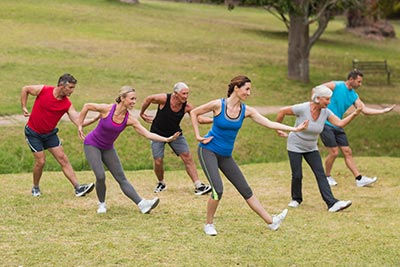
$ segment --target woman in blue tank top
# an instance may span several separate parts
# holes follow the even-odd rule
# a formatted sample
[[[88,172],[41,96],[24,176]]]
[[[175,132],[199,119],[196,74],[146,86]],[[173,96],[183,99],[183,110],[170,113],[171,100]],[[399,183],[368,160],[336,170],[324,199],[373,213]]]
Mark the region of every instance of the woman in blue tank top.
[[[279,215],[271,216],[263,207],[252,191],[240,169],[232,157],[232,153],[237,134],[240,129],[245,118],[250,118],[255,122],[267,128],[291,131],[300,131],[306,129],[308,125],[308,121],[304,122],[297,127],[292,127],[279,123],[273,122],[264,117],[255,109],[242,103],[247,99],[250,94],[251,88],[251,82],[249,78],[245,76],[238,76],[232,79],[228,87],[227,98],[221,99],[213,100],[194,109],[191,113],[191,118],[196,138],[199,142],[198,155],[203,170],[212,187],[212,193],[207,206],[207,216],[204,230],[207,235],[216,235],[217,233],[213,221],[218,205],[223,193],[223,186],[219,170],[220,169],[231,183],[234,185],[250,207],[253,210],[266,222],[271,230],[277,230],[287,213],[287,209],[283,210]],[[203,138],[199,132],[197,117],[209,112],[213,112],[213,122],[212,129]]]
[[[97,213],[105,213],[107,210],[105,199],[106,195],[105,172],[103,165],[105,165],[119,184],[122,191],[129,198],[137,205],[142,213],[148,213],[160,203],[158,198],[148,200],[141,198],[134,188],[126,178],[120,160],[114,147],[114,143],[120,134],[127,126],[131,126],[141,135],[151,140],[163,142],[170,142],[174,140],[179,136],[180,132],[176,132],[173,136],[165,137],[150,132],[140,124],[139,120],[132,116],[129,112],[133,107],[136,102],[136,94],[135,89],[129,86],[125,86],[121,88],[119,95],[116,99],[116,104],[105,104],[85,103],[80,113],[78,129],[78,133],[81,139],[84,140],[84,151],[89,164],[94,172],[96,177],[96,192],[99,200]],[[98,112],[100,120],[96,128],[86,136],[83,131],[83,123],[88,111]]]

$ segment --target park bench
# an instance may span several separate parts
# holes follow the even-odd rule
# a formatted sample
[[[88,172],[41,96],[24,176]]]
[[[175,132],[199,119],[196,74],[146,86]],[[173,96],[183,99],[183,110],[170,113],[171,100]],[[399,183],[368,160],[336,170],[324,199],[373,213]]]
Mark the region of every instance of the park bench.
[[[365,73],[365,72],[377,74],[375,73],[385,73],[387,76],[387,83],[390,84],[390,77],[391,73],[388,65],[386,60],[380,61],[360,61],[356,59],[353,59],[352,64],[353,62],[353,69],[357,69]]]

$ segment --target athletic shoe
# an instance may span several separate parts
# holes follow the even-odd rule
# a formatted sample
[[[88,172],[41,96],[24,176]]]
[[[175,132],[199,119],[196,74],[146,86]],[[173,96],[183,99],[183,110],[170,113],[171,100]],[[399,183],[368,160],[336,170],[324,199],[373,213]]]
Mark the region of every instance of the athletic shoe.
[[[273,219],[273,223],[269,224],[268,225],[269,228],[274,231],[278,230],[278,229],[283,221],[287,215],[288,211],[287,209],[284,209],[280,214],[272,216]]]
[[[105,202],[99,202],[98,205],[97,213],[106,213],[107,209],[106,204]]]
[[[377,177],[370,178],[366,176],[361,176],[363,177],[359,180],[356,180],[356,183],[357,187],[362,187],[370,185],[376,182],[377,181]]]
[[[350,201],[337,201],[332,207],[327,210],[330,212],[337,212],[345,209],[351,206],[352,202]]]
[[[288,205],[288,206],[293,208],[297,208],[300,204],[299,202],[295,200],[291,200]]]
[[[333,177],[332,176],[328,176],[326,177],[330,186],[336,186],[337,184],[337,183]]]
[[[32,196],[37,197],[41,196],[41,192],[38,186],[37,188],[33,187],[31,193],[32,191]]]
[[[141,211],[143,214],[147,214],[159,204],[159,198],[155,198],[151,200],[142,199],[139,203],[138,206]]]
[[[75,195],[78,197],[82,197],[91,192],[94,188],[94,183],[89,183],[91,184],[83,184],[78,187],[75,191]]]
[[[204,226],[204,230],[205,234],[209,235],[210,236],[216,236],[217,234],[217,232],[214,225],[212,224],[205,224]]]
[[[164,184],[160,182],[159,182],[155,188],[154,191],[154,193],[158,193],[163,191],[166,190],[167,186],[166,188],[166,184]]]
[[[202,183],[201,186],[195,189],[195,195],[203,195],[209,193],[212,189],[213,188],[209,185],[206,185]]]

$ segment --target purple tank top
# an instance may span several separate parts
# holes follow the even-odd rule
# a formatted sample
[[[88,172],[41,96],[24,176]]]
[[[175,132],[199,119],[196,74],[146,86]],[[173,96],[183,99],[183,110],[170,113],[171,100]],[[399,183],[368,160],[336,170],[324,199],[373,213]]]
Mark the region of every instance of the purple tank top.
[[[116,108],[116,104],[114,104],[111,109],[107,117],[105,118],[101,118],[96,128],[87,135],[84,141],[84,145],[90,145],[96,147],[100,149],[104,149],[106,150],[113,149],[115,140],[117,139],[121,132],[125,129],[129,116],[129,112],[127,111],[124,118],[123,122],[119,124],[114,122],[112,119]]]

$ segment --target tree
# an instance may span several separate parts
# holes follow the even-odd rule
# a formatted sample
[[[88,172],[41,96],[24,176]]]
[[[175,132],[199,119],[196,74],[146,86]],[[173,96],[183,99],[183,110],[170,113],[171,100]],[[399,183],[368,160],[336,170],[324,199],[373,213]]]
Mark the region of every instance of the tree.
[[[309,83],[309,59],[311,48],[321,36],[327,27],[330,20],[340,11],[356,2],[358,0],[271,0],[258,0],[260,4],[264,4],[265,8],[282,21],[288,29],[288,78],[301,81],[305,83]],[[313,23],[318,23],[317,29],[310,35],[310,25]]]

